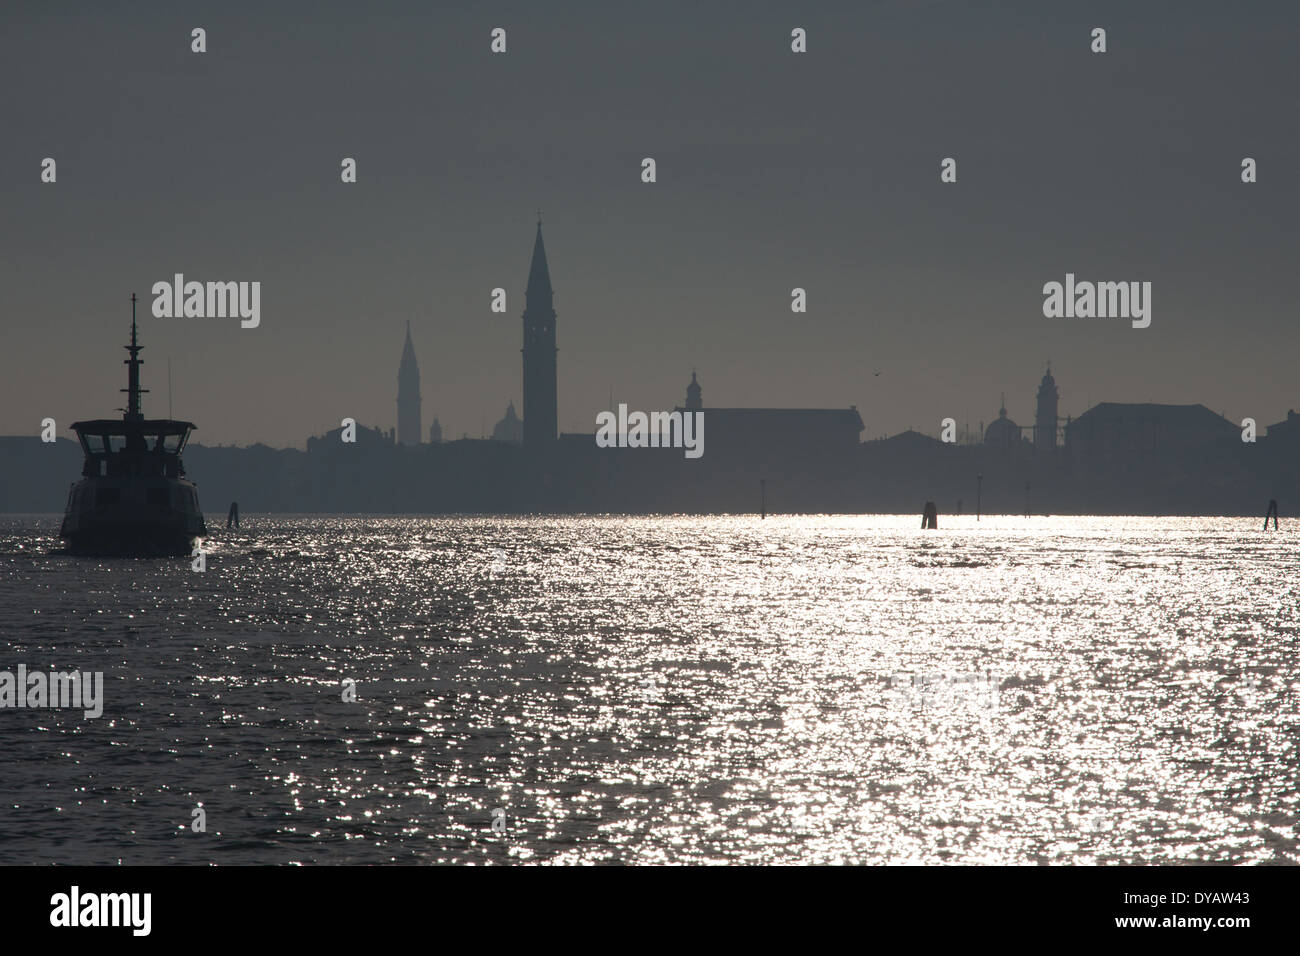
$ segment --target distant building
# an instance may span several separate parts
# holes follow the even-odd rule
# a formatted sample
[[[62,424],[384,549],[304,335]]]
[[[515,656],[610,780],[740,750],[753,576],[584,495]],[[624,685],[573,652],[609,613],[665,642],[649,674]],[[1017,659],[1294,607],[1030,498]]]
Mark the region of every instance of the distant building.
[[[363,448],[374,448],[384,446],[392,446],[396,440],[394,431],[368,427],[358,424],[355,428],[355,443],[346,443],[342,442],[343,426],[336,427],[320,437],[312,436],[308,438],[306,443],[308,452],[332,450],[338,448],[358,447]]]
[[[847,409],[717,408],[703,409],[707,455],[715,457],[730,453],[750,453],[761,450],[769,457],[794,460],[848,451],[858,447],[864,424],[855,406]]]
[[[436,415],[430,427],[429,436],[430,444],[437,444],[441,443],[443,439],[442,430],[439,420]]]
[[[786,408],[703,408],[702,391],[694,372],[686,393],[686,406],[674,409],[679,412],[700,411],[704,414],[706,456],[741,455],[749,457],[761,452],[766,457],[796,459],[802,456],[816,456],[839,453],[856,448],[860,443],[860,435],[865,426],[855,405],[845,409]]]
[[[702,403],[702,391],[701,387],[698,383],[695,371],[693,369],[691,383],[687,386],[685,408],[688,410],[700,410],[703,408]]]
[[[875,450],[886,450],[897,455],[904,460],[918,453],[933,452],[947,447],[943,441],[910,428],[898,434],[873,440],[869,445]]]
[[[1040,384],[1037,395],[1037,404],[1033,444],[1037,451],[1054,451],[1057,445],[1058,411],[1059,393],[1049,366]]]
[[[1074,460],[1092,465],[1102,465],[1113,460],[1155,456],[1172,457],[1206,450],[1214,446],[1230,447],[1241,438],[1238,426],[1200,404],[1186,405],[1100,403],[1067,425],[1066,445]]]
[[[523,316],[523,443],[533,449],[552,447],[558,434],[556,315],[553,305],[553,293],[539,219],[526,291],[526,304]]]
[[[519,418],[511,401],[508,406],[504,416],[494,427],[492,435],[492,440],[516,444],[525,442],[525,435],[524,422]]]
[[[1273,425],[1267,426],[1266,437],[1271,440],[1279,440],[1287,442],[1300,442],[1300,416],[1293,410],[1288,410],[1286,419],[1282,422]]]
[[[1003,395],[998,419],[989,424],[984,432],[984,443],[996,447],[1008,449],[1018,447],[1022,440],[1021,427],[1008,417],[1005,405],[1005,396]]]
[[[399,367],[398,380],[397,412],[397,439],[400,444],[409,445],[419,445],[422,439],[420,381],[419,371],[413,347],[409,320],[407,320],[406,337]]]

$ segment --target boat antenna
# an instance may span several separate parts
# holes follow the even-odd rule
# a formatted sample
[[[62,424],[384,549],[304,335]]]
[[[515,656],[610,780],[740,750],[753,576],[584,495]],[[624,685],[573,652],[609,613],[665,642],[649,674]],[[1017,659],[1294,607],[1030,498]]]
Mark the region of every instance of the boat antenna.
[[[133,292],[131,297],[132,307],[132,329],[131,344],[125,347],[130,354],[130,358],[123,363],[129,366],[128,388],[121,391],[128,392],[128,405],[124,418],[128,421],[138,421],[142,419],[140,397],[142,393],[149,391],[140,388],[139,381],[139,366],[144,363],[137,356],[143,347],[137,344],[136,303],[136,296]]]

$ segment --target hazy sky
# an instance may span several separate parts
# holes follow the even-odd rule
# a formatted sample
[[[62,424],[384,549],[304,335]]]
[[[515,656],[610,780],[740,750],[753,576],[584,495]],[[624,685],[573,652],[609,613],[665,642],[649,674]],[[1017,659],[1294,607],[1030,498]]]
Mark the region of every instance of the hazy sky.
[[[167,414],[167,357],[172,361],[175,415],[196,421],[201,443],[299,445],[347,417],[392,428],[404,323],[410,319],[422,377],[424,430],[436,412],[448,437],[483,434],[521,394],[521,313],[537,208],[542,210],[558,318],[560,428],[589,431],[610,397],[645,411],[681,403],[694,366],[708,405],[859,406],[870,437],[996,417],[1000,391],[1019,422],[1031,423],[1034,391],[1050,356],[1067,415],[1104,400],[1197,403],[1266,425],[1298,406],[1296,286],[1300,145],[1296,116],[1300,4],[1249,2],[767,2],[529,3],[138,4],[111,14],[104,4],[6,4],[0,16],[0,231],[6,268],[0,287],[0,434],[37,434],[40,420],[104,417],[121,405],[130,292],[140,294],[146,415]],[[189,279],[261,281],[261,327],[245,330],[236,319],[153,319],[149,287],[178,271]],[[1120,319],[1045,319],[1041,286],[1070,272],[1082,279],[1152,282],[1152,326],[1139,331]],[[1107,28],[1108,53],[1089,52],[1092,27]],[[1258,160],[1259,183],[1240,182],[1242,157]],[[342,157],[357,158],[358,183],[340,183]],[[940,183],[940,159],[957,159],[958,183]],[[794,286],[808,289],[808,314],[789,311]],[[490,30],[507,29],[508,53],[490,53]],[[508,314],[488,310],[495,286],[508,290]],[[641,158],[656,158],[658,183],[641,183]],[[793,27],[807,29],[808,53],[789,51]],[[206,28],[208,53],[189,52],[194,26]],[[57,160],[57,184],[39,182],[45,156]]]

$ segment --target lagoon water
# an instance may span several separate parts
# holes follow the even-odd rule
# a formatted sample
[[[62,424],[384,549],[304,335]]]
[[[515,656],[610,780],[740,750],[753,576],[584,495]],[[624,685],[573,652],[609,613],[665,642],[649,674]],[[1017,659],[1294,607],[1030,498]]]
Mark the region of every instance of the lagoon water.
[[[920,532],[920,517],[246,517],[242,531],[216,531],[201,574],[184,559],[84,559],[59,554],[58,516],[0,516],[0,669],[103,671],[104,715],[96,721],[75,710],[0,709],[0,863],[1252,863],[1300,864],[1300,623],[1300,533],[1262,532],[1256,519],[941,517],[939,531]],[[191,828],[201,806],[207,831]]]

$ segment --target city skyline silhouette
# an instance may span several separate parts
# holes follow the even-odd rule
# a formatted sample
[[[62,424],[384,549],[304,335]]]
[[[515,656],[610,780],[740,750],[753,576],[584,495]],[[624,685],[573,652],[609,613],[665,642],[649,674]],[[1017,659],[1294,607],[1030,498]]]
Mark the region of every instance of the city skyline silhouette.
[[[866,439],[996,420],[1000,392],[1016,421],[1032,420],[1033,391],[1049,357],[1059,376],[1063,418],[1105,401],[1203,404],[1234,421],[1280,422],[1297,403],[1288,348],[1295,338],[1290,285],[1297,140],[1279,51],[1300,13],[1271,5],[1244,19],[1204,3],[1134,10],[1115,3],[1071,13],[1019,5],[992,12],[885,3],[829,6],[812,14],[759,3],[740,16],[692,8],[688,29],[667,15],[641,20],[592,5],[545,12],[508,4],[488,19],[438,10],[399,12],[359,24],[327,4],[308,23],[276,10],[254,17],[178,5],[165,16],[111,17],[71,34],[39,10],[8,13],[25,36],[0,69],[23,94],[10,106],[12,141],[32,145],[0,156],[10,281],[0,401],[0,435],[33,435],[46,415],[65,423],[103,411],[119,384],[101,358],[121,340],[124,299],[180,272],[197,280],[260,280],[263,322],[250,330],[231,320],[140,317],[152,403],[162,402],[168,360],[175,414],[198,422],[197,443],[300,447],[346,417],[394,428],[393,360],[408,320],[419,348],[424,431],[436,415],[446,437],[488,434],[509,400],[523,401],[518,348],[534,210],[543,208],[559,326],[558,431],[588,431],[609,402],[668,408],[696,368],[716,404],[734,407],[859,407]],[[1153,283],[1154,319],[1145,330],[1122,321],[1044,318],[1041,287],[1066,275]],[[492,56],[487,33],[498,19],[510,29],[509,52]],[[1087,35],[1098,22],[1110,31],[1106,54],[1090,53]],[[191,54],[188,29],[204,22],[210,51]],[[788,34],[796,23],[809,31],[808,53],[792,54]],[[41,183],[39,161],[59,160],[58,182]],[[1259,182],[1240,182],[1244,156],[1259,161]],[[344,157],[358,160],[357,183],[339,182]],[[958,160],[957,182],[939,181],[944,156]],[[791,289],[807,290],[808,312],[790,312]],[[656,158],[658,181],[642,183],[639,163]],[[490,311],[493,288],[507,290],[506,312]],[[352,71],[382,54],[385,70]],[[33,86],[38,61],[51,81]]]
[[[0,9],[2,348],[0,352],[0,731],[8,759],[0,826],[12,929],[188,940],[214,923],[194,900],[218,903],[220,932],[375,937],[372,900],[385,922],[428,921],[400,869],[451,866],[883,866],[894,921],[993,916],[1039,937],[1166,928],[1249,936],[1286,924],[1268,875],[1300,859],[1300,717],[1295,615],[1300,575],[1300,431],[1295,286],[1300,139],[1293,115],[1300,6],[1280,0],[1101,0],[1081,5],[933,0],[457,4],[441,0],[275,5],[15,3]],[[361,908],[359,919],[294,919],[325,892]],[[1187,885],[1187,866],[1233,866],[1225,884]]]

